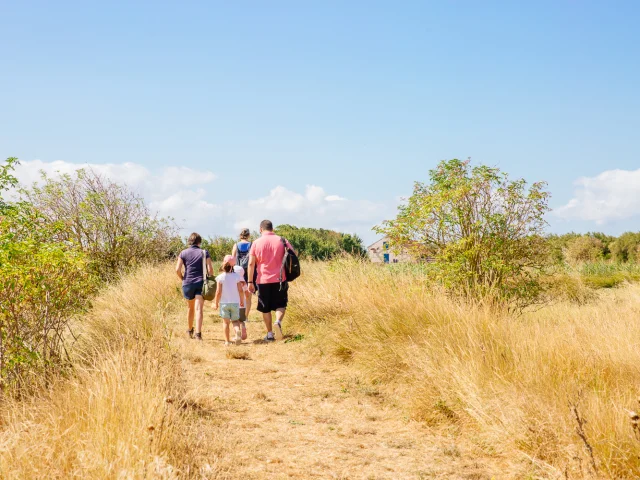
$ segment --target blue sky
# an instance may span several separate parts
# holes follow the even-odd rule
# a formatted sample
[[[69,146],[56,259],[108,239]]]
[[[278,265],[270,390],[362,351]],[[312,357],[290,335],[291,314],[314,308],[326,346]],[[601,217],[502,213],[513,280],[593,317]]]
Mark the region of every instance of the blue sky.
[[[275,221],[356,231],[371,240],[370,226],[393,214],[399,197],[410,194],[413,180],[427,180],[428,172],[439,160],[457,157],[498,166],[515,176],[548,181],[555,213],[549,216],[552,231],[599,230],[613,233],[640,228],[640,71],[639,2],[554,1],[528,2],[426,1],[220,2],[0,2],[0,157],[17,156],[24,161],[22,179],[32,179],[34,169],[74,168],[85,162],[139,189],[161,212],[173,215],[185,229],[198,229],[207,234],[230,234],[244,223],[270,216]]]

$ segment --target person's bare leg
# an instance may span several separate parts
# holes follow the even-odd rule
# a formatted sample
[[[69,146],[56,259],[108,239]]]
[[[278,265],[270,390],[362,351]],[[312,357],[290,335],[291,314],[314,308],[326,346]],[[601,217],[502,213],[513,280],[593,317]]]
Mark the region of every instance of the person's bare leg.
[[[252,296],[251,292],[247,291],[245,293],[245,308],[247,321],[249,318],[249,316],[251,309],[252,300]]]
[[[203,296],[199,295],[194,299],[195,307],[196,333],[201,333],[202,328],[203,324],[203,313],[204,301]]]
[[[241,338],[242,340],[246,340],[248,336],[247,334],[246,323],[247,322],[239,322],[241,323],[240,328],[241,326]]]
[[[276,322],[274,330],[275,330],[275,338],[278,340],[282,340],[283,336],[283,335],[281,327],[281,323],[283,319],[286,312],[286,308],[281,308],[276,310]]]
[[[237,346],[241,343],[241,336],[240,321],[233,321],[233,325],[235,333],[235,337],[234,339]]]
[[[272,314],[273,313],[269,312],[267,313],[263,313],[263,321],[267,330],[268,334],[272,334],[273,333],[272,328]]]
[[[230,319],[227,319],[223,318],[223,331],[225,340],[225,344],[231,343],[230,342]]]
[[[191,332],[194,326],[195,304],[195,299],[191,300],[186,300],[188,311],[188,328]]]

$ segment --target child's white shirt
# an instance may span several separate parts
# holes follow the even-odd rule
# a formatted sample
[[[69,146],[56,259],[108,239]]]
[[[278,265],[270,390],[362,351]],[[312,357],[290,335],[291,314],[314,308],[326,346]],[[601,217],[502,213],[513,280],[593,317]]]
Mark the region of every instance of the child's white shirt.
[[[240,298],[237,286],[237,284],[245,280],[235,272],[230,272],[228,273],[222,273],[215,278],[218,285],[223,287],[220,302],[221,304],[226,303],[231,303],[240,304]]]

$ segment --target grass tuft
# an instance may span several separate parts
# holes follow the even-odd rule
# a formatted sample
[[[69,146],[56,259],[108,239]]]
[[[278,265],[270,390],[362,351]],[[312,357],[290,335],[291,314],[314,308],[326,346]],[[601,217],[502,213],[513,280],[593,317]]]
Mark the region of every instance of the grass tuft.
[[[229,348],[226,352],[226,359],[245,360],[250,360],[250,356],[248,352],[244,350]]]

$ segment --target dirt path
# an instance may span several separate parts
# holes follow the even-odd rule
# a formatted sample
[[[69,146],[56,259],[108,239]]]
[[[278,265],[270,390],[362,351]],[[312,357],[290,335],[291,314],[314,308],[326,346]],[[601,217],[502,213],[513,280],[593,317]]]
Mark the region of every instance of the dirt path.
[[[274,479],[330,478],[343,479],[408,479],[453,478],[480,479],[505,478],[496,459],[481,459],[454,439],[435,433],[423,425],[406,418],[374,389],[361,385],[348,367],[311,356],[305,347],[305,340],[264,344],[259,340],[265,333],[260,321],[249,322],[249,340],[240,346],[224,347],[218,320],[207,313],[205,317],[204,342],[185,339],[183,324],[176,321],[174,342],[183,354],[183,365],[190,387],[189,396],[201,404],[207,405],[216,412],[207,420],[223,430],[223,440],[231,453],[223,462],[223,478]],[[247,355],[248,359],[228,358],[228,353]]]

